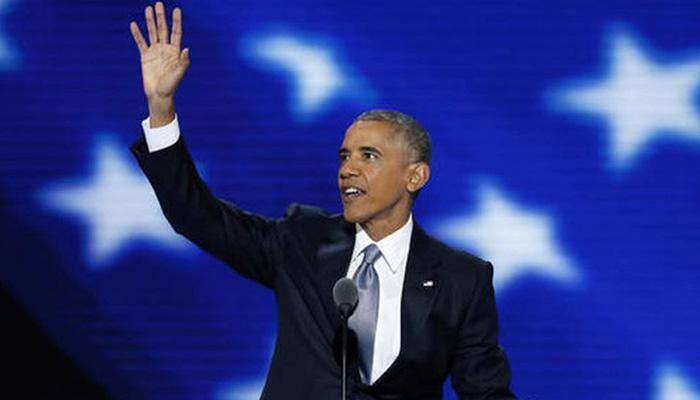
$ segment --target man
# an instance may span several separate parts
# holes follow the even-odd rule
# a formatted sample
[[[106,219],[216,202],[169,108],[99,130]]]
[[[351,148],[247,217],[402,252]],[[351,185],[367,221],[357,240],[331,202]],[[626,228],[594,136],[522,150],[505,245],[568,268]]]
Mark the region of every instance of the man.
[[[318,209],[297,205],[290,206],[284,218],[273,220],[241,210],[235,205],[214,196],[199,177],[179,131],[172,97],[190,62],[187,48],[181,51],[181,9],[173,10],[173,30],[169,38],[163,3],[145,9],[150,46],[145,41],[134,21],[130,27],[141,55],[143,83],[149,106],[149,117],[141,123],[145,134],[130,148],[153,187],[166,217],[175,230],[243,275],[274,290],[278,305],[279,327],[274,353],[262,399],[331,399],[340,397],[339,333],[341,322],[332,298],[333,284],[344,275],[358,281],[361,302],[349,322],[352,329],[349,385],[350,399],[441,399],[443,383],[449,374],[460,399],[512,399],[509,364],[498,342],[497,318],[490,264],[464,252],[455,250],[430,237],[412,220],[411,207],[420,189],[427,183],[430,175],[430,142],[427,134],[415,120],[397,111],[375,110],[364,113],[350,125],[341,144],[338,184],[343,205],[343,215],[329,215]]]

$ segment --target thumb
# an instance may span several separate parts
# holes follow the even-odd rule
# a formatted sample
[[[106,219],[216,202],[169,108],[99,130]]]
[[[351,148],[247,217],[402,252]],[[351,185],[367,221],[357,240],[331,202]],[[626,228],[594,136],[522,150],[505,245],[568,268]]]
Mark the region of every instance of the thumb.
[[[179,62],[182,69],[186,69],[189,65],[190,63],[189,52],[189,48],[185,48],[181,53],[179,57]]]

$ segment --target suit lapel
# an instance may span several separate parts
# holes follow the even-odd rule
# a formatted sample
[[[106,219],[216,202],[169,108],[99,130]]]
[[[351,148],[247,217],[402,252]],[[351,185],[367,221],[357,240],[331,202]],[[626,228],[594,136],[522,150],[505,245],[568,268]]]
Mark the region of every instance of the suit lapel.
[[[339,223],[333,225],[332,229],[317,251],[318,269],[318,282],[319,286],[318,291],[321,295],[326,319],[329,323],[324,328],[324,335],[332,345],[337,331],[341,325],[340,317],[334,303],[332,291],[333,287],[337,280],[346,275],[355,240],[355,230],[354,225],[345,221],[341,217]]]
[[[430,238],[418,225],[414,225],[410,251],[406,269],[406,273],[402,295],[402,338],[407,328],[409,333],[418,330],[422,327],[429,312],[436,292],[436,283],[435,268],[441,260],[430,246]]]

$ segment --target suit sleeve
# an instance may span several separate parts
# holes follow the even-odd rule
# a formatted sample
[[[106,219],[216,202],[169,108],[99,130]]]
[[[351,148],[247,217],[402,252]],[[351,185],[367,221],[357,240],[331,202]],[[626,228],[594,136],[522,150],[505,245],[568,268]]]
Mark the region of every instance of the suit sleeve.
[[[242,275],[268,287],[273,287],[275,276],[274,264],[271,257],[279,248],[277,237],[280,220],[273,220],[242,210],[235,205],[216,197],[201,179],[187,150],[182,135],[173,146],[151,153],[148,150],[143,134],[130,148],[154,190],[164,215],[174,230],[194,243],[199,247],[232,267]]]
[[[510,367],[504,351],[498,344],[498,319],[494,291],[492,283],[493,267],[489,262],[477,266],[477,276],[470,306],[460,328],[457,346],[451,370],[451,376],[452,384],[460,400],[504,400],[516,399],[509,387],[511,378]]]

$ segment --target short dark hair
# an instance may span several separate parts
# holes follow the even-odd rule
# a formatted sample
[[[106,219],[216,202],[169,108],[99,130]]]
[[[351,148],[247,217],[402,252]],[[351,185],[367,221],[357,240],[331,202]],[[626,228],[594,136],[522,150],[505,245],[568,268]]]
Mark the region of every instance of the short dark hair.
[[[414,153],[415,157],[414,162],[423,162],[430,165],[432,152],[430,138],[427,132],[419,122],[410,116],[401,112],[395,110],[379,109],[374,109],[364,112],[354,119],[353,124],[359,121],[383,121],[391,124],[397,133],[401,134],[406,143]]]

